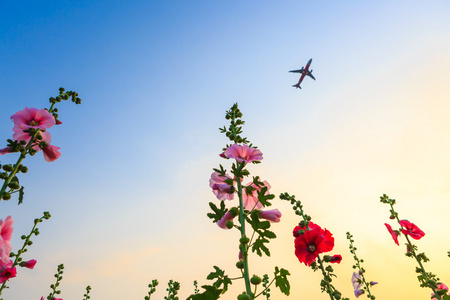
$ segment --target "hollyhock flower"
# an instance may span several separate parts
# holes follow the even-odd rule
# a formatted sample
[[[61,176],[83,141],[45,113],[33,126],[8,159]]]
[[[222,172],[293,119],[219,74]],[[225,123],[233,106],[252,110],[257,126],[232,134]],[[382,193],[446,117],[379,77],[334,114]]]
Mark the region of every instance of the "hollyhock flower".
[[[226,180],[231,179],[226,173],[224,178],[221,174],[217,172],[213,172],[209,181],[210,187],[212,188],[213,192],[219,200],[232,200],[234,197],[234,187],[229,185],[225,182]]]
[[[324,238],[319,230],[308,230],[302,235],[301,235],[295,239],[295,254],[299,261],[304,263],[309,266],[317,257],[320,253],[324,252],[324,249],[326,246],[324,242]]]
[[[16,267],[13,268],[13,261],[9,259],[8,263],[4,264],[1,260],[0,263],[0,283],[2,283],[16,276]]]
[[[398,232],[393,230],[391,226],[389,224],[385,223],[385,225],[392,237],[394,241],[397,245],[399,245],[398,238],[399,234]]]
[[[224,157],[229,158],[233,158],[237,160],[239,162],[246,161],[244,162],[249,163],[253,161],[259,161],[263,159],[261,151],[255,148],[252,148],[245,144],[242,145],[234,144],[233,145],[228,147],[223,154]]]
[[[218,221],[217,220],[217,224],[220,228],[225,229],[229,229],[226,226],[226,222],[228,221],[232,221],[234,219],[235,215],[234,215],[229,211],[227,212],[226,212],[224,216]]]
[[[261,219],[262,218],[268,220],[273,223],[274,222],[280,222],[280,219],[282,215],[280,211],[278,209],[275,209],[271,210],[261,211],[259,215]]]
[[[61,148],[56,146],[54,146],[49,144],[45,146],[44,145],[43,151],[44,159],[48,162],[52,162],[59,158],[61,155],[61,154],[58,150]]]
[[[330,264],[331,263],[337,263],[339,264],[342,260],[342,256],[340,255],[333,255],[331,258]]]
[[[12,226],[14,222],[11,216],[7,216],[4,221],[0,219],[0,267],[2,264],[8,264],[10,260],[9,257],[10,252],[12,248],[10,241],[12,236],[13,228]]]
[[[425,234],[423,231],[418,228],[415,224],[410,222],[406,220],[402,220],[398,223],[405,229],[402,229],[402,233],[406,235],[409,235],[414,239],[418,240],[422,238]]]
[[[442,290],[446,290],[448,293],[449,289],[444,283],[440,283],[437,285],[437,289]],[[431,295],[431,298],[437,298],[433,292]],[[450,293],[447,294],[450,295]]]
[[[33,259],[25,262],[21,262],[20,265],[21,267],[25,267],[31,269],[33,269],[37,262],[37,261]]]
[[[11,116],[11,118],[15,125],[13,129],[14,132],[19,132],[25,130],[29,128],[37,128],[43,130],[47,129],[51,127],[56,124],[54,116],[44,109],[29,108],[27,107],[22,111],[20,111]]]
[[[370,284],[372,286],[378,284],[378,282],[371,281]]]
[[[5,147],[7,148],[0,149],[0,155],[3,155],[8,153],[12,153],[11,148],[9,147]]]
[[[323,251],[321,252],[327,252],[331,251],[334,247],[334,238],[331,233],[331,232],[326,229],[323,229],[318,225],[312,222],[309,222],[308,226],[309,230],[316,230],[320,232],[320,234],[324,239]],[[300,236],[299,231],[299,230],[303,230],[306,231],[305,227],[296,226],[293,231],[294,238]]]
[[[261,191],[262,188],[257,186],[252,182],[246,185],[251,187],[252,191],[247,194],[247,188],[244,188],[242,195],[244,208],[248,210],[252,210],[254,208],[260,209],[264,207],[263,206],[261,202],[259,202],[258,197],[258,191]],[[269,183],[267,181],[263,181],[264,186],[267,187],[267,191],[266,191],[265,195],[269,194],[269,191],[271,187]]]
[[[362,294],[365,292],[360,288],[363,286],[361,278],[361,275],[355,272],[354,271],[351,280],[354,289],[354,293],[357,298]]]

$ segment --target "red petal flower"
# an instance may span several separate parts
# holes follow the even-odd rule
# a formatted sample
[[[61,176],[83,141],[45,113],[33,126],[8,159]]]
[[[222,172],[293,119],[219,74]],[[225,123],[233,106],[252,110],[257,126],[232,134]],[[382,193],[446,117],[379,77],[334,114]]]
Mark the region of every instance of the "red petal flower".
[[[301,235],[295,239],[295,254],[301,263],[302,261],[306,265],[310,266],[312,262],[316,259],[319,254],[323,252],[326,245],[324,242],[324,238],[319,230],[308,230],[302,235]]]
[[[402,220],[398,223],[405,229],[402,229],[402,233],[406,235],[409,235],[414,239],[418,240],[422,238],[425,234],[423,231],[418,228],[415,224],[410,222],[406,220]]]
[[[399,245],[398,238],[399,233],[391,229],[393,228],[389,225],[389,224],[385,223],[386,228],[387,228],[391,235],[394,241],[397,245]]]

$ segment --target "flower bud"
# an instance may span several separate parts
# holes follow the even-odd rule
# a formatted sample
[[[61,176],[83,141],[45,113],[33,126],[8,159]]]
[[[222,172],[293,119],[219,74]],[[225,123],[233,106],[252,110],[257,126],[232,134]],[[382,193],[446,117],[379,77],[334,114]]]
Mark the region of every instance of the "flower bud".
[[[262,281],[262,280],[259,276],[255,275],[254,274],[250,280],[251,283],[255,285],[257,285],[261,283]]]
[[[6,200],[10,200],[11,196],[10,194],[5,193],[2,198],[4,199],[2,200],[8,201]]]
[[[243,269],[244,268],[244,264],[243,260],[239,260],[236,264],[236,267],[239,269]]]
[[[225,225],[228,229],[229,229],[233,228],[234,224],[233,221],[229,220],[228,220]]]
[[[244,292],[242,294],[238,295],[237,299],[240,300],[250,300],[250,296],[248,295]]]
[[[241,244],[246,244],[250,241],[248,237],[244,236],[242,237],[241,237],[239,241],[240,241]]]

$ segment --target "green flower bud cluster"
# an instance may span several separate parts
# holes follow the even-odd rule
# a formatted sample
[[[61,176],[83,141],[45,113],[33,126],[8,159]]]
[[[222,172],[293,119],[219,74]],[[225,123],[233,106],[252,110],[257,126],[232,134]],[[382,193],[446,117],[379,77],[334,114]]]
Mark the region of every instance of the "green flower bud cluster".
[[[89,293],[90,293],[91,288],[92,287],[88,286],[86,288],[86,294],[84,294],[84,299],[82,300],[86,300],[90,299]]]
[[[159,283],[155,278],[148,286],[150,290],[149,291],[148,296],[145,296],[145,300],[150,300],[151,297],[151,293],[152,295],[156,290],[156,285],[157,287]]]
[[[240,135],[242,132],[242,127],[245,123],[245,121],[241,120],[242,116],[242,114],[238,107],[237,103],[235,103],[228,112],[227,110],[225,118],[230,121],[230,125],[228,129],[224,126],[223,128],[219,128],[219,129],[221,133],[225,133],[228,138],[232,141],[236,143],[243,143],[248,144],[249,142],[246,137],[242,138]]]
[[[51,299],[55,298],[55,295],[57,295],[61,293],[61,291],[57,289],[60,284],[60,282],[63,278],[62,276],[64,268],[64,266],[65,265],[61,264],[59,266],[58,264],[57,273],[53,276],[57,279],[56,280],[55,284],[51,284],[50,287],[52,290],[52,291],[47,297],[47,299]]]
[[[168,291],[168,296],[165,296],[164,299],[169,300],[179,300],[179,297],[175,295],[179,294],[178,293],[179,288],[180,290],[180,286],[179,282],[171,280],[168,283],[168,288],[165,290]]]
[[[269,278],[268,274],[265,274],[263,277],[262,282],[264,290],[263,289],[262,295],[265,296],[266,296],[266,300],[269,300],[270,298]]]

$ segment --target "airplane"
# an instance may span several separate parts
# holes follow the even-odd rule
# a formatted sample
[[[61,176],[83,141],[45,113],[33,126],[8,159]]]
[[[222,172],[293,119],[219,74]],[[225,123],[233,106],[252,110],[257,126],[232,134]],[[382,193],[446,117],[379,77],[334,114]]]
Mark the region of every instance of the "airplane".
[[[302,74],[297,84],[294,84],[292,87],[300,88],[301,89],[300,85],[306,75],[310,77],[315,80],[316,80],[312,74],[312,70],[313,72],[312,68],[311,71],[308,70],[310,65],[312,61],[312,59],[310,59],[306,65],[306,67],[302,67],[302,69],[298,70],[292,70],[288,72],[299,73],[301,73]]]

